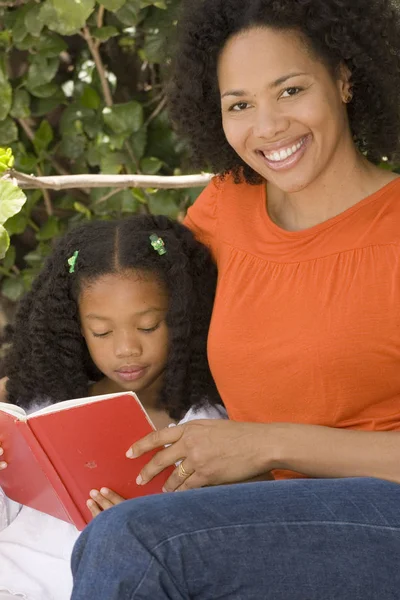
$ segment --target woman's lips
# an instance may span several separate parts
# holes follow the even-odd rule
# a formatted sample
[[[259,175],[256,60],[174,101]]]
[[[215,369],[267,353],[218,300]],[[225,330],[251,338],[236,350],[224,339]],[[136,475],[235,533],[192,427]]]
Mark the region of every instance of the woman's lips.
[[[261,157],[271,170],[278,171],[289,169],[296,165],[304,155],[309,145],[311,138],[311,134],[310,134],[300,139],[296,144],[289,148],[291,154],[289,155],[285,148],[280,151],[272,152],[263,151],[261,150],[257,151],[258,155]],[[292,150],[295,146],[295,151]],[[268,159],[266,155],[270,157]]]

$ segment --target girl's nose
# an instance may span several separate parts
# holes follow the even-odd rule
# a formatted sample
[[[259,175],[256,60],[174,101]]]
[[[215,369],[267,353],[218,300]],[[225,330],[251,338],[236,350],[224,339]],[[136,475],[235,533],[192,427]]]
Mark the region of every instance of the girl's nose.
[[[115,353],[116,357],[121,358],[136,356],[140,356],[142,352],[142,348],[140,342],[134,336],[128,335],[123,335],[118,337],[115,341]]]

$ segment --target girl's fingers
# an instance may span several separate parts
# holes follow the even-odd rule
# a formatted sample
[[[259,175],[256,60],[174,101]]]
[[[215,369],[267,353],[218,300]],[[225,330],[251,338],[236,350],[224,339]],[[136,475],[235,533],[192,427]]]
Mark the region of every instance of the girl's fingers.
[[[107,488],[101,488],[100,492],[102,496],[104,496],[112,505],[116,505],[126,500],[121,496],[115,492]]]
[[[0,470],[7,468],[8,464],[6,463],[8,462],[2,461],[0,463]]]
[[[106,510],[112,507],[113,503],[102,495],[98,490],[91,490],[90,495],[90,496],[95,502],[102,510]]]
[[[127,458],[136,458],[149,451],[154,449],[161,448],[166,445],[172,444],[178,441],[183,433],[184,426],[179,426],[172,427],[167,427],[160,430],[154,431],[131,446],[126,453]]]
[[[94,500],[89,499],[86,503],[87,506],[91,513],[93,517],[95,517],[102,512],[101,510]]]

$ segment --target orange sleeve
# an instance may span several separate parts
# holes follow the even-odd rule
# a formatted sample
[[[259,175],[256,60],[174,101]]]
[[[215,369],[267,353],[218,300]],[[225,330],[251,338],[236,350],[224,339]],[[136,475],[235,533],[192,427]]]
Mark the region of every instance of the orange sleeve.
[[[183,223],[191,230],[198,240],[207,246],[215,258],[217,254],[217,237],[216,233],[217,227],[217,200],[220,189],[216,184],[216,178],[214,178],[203,191],[193,205],[189,209],[186,217]]]

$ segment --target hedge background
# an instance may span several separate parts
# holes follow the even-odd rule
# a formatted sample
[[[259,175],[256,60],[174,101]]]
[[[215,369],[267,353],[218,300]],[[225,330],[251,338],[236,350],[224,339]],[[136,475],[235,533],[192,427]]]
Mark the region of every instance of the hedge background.
[[[178,0],[17,0],[12,2],[0,1],[0,146],[13,148],[16,170],[27,174],[48,175],[90,173],[178,175],[189,171],[185,149],[170,127],[166,113],[165,84],[179,4]],[[3,311],[14,303],[29,286],[51,247],[52,240],[63,232],[69,224],[90,219],[108,219],[143,211],[161,213],[176,217],[182,216],[201,190],[98,189],[55,192],[39,190],[25,191],[28,199],[22,210],[4,224],[11,237],[11,245],[4,260],[0,262],[0,300]]]

